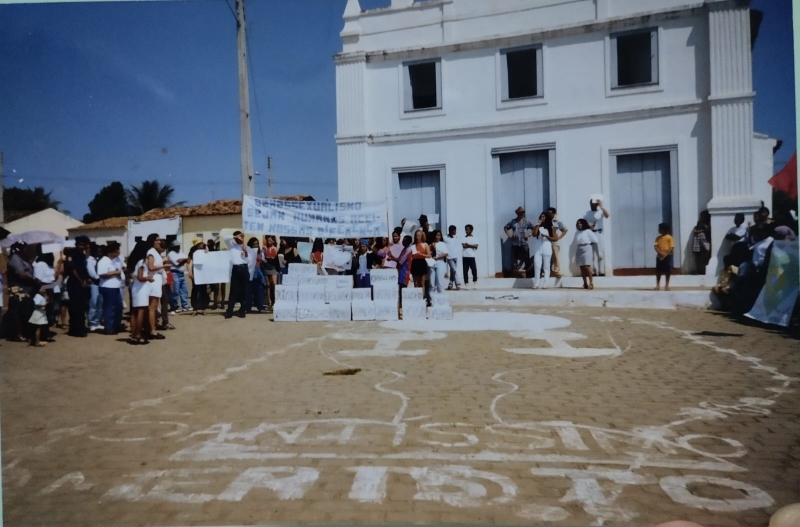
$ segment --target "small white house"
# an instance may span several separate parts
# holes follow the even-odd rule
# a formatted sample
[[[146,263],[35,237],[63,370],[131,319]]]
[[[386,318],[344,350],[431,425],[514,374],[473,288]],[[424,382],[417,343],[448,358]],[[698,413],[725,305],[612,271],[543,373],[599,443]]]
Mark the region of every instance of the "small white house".
[[[126,256],[129,254],[129,246],[127,236],[128,217],[116,217],[94,222],[77,227],[69,229],[69,238],[73,239],[80,235],[88,236],[91,240],[99,245],[105,245],[112,241],[120,243],[121,253]]]
[[[754,134],[750,12],[747,0],[434,0],[392,0],[390,7],[362,12],[358,0],[349,0],[344,14],[343,49],[336,57],[338,175],[340,200],[388,200],[392,224],[424,214],[438,218],[435,228],[473,224],[479,245],[478,268],[483,276],[494,276],[503,270],[503,227],[521,204],[534,222],[539,212],[552,205],[571,231],[562,242],[562,257],[572,243],[576,219],[583,217],[593,194],[602,194],[610,216],[604,227],[608,274],[640,274],[656,266],[653,245],[659,223],[670,223],[676,240],[675,262],[685,273],[693,269],[692,230],[704,209],[712,213],[712,262],[707,272],[716,273],[719,246],[737,211],[750,214],[770,197],[768,182],[775,139]]]
[[[18,234],[30,231],[49,231],[65,238],[69,237],[69,229],[84,225],[82,222],[64,213],[52,208],[48,208],[31,214],[26,215],[14,221],[8,222],[3,227],[12,234]]]

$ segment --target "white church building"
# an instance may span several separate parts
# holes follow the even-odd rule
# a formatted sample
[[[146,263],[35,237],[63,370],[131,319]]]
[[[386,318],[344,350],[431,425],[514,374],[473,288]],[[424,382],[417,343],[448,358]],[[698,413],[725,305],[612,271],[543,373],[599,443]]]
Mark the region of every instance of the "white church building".
[[[692,232],[702,210],[710,211],[712,224],[712,260],[707,272],[716,273],[718,250],[736,212],[751,214],[763,203],[771,205],[772,154],[777,141],[754,133],[750,9],[747,0],[393,0],[387,8],[363,11],[357,0],[349,0],[344,14],[343,49],[336,56],[338,191],[340,201],[388,200],[391,225],[427,214],[435,228],[473,224],[479,248],[477,262],[480,276],[492,277],[502,273],[507,245],[503,227],[521,204],[534,224],[540,211],[553,205],[570,231],[561,243],[562,260],[574,254],[575,221],[586,213],[591,195],[601,195],[610,215],[604,226],[607,274],[645,274],[656,265],[653,245],[659,223],[670,223],[676,242],[675,263],[685,274],[693,270]]]

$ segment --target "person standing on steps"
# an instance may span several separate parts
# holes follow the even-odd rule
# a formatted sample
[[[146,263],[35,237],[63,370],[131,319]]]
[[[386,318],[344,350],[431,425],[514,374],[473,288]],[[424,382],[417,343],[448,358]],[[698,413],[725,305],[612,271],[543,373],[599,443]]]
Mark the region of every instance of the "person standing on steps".
[[[604,242],[604,219],[610,218],[610,215],[602,203],[602,199],[597,198],[590,199],[590,210],[585,214],[584,218],[588,223],[590,227],[595,234],[598,241],[595,250],[595,256],[596,260],[595,273],[598,276],[605,276],[606,271],[605,267]]]
[[[239,318],[245,318],[245,303],[250,282],[249,257],[244,241],[244,236],[242,232],[237,230],[233,234],[232,238],[226,236],[225,240],[232,266],[229,298],[225,318],[228,319],[232,318],[235,304],[238,302],[240,306],[238,314]]]
[[[515,210],[516,218],[508,223],[504,229],[505,233],[511,241],[512,247],[512,273],[527,269],[529,260],[528,239],[531,237],[534,226],[526,219],[524,207],[520,206]]]
[[[558,281],[562,276],[560,266],[560,252],[559,241],[567,234],[568,230],[562,221],[560,221],[557,216],[557,211],[555,207],[549,207],[546,212],[547,218],[551,221],[554,234],[554,240],[552,243],[552,258],[551,265],[552,269],[551,276]]]

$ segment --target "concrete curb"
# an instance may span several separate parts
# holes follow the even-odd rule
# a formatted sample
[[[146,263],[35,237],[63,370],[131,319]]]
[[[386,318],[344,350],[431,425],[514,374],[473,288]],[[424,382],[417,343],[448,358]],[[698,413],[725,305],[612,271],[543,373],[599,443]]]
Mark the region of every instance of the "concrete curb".
[[[450,292],[449,297],[452,306],[508,306],[531,307],[599,307],[622,308],[659,309],[694,308],[707,309],[716,307],[716,301],[709,290],[691,291],[673,291],[603,290],[571,290],[563,289],[535,290],[512,289],[494,290],[464,290],[456,292]]]

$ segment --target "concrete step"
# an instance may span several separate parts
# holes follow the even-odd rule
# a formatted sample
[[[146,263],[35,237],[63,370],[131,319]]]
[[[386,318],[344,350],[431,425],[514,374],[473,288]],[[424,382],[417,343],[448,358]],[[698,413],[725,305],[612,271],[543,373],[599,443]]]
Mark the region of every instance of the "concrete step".
[[[655,284],[655,276],[636,276],[624,277],[613,276],[609,277],[594,277],[595,290],[600,289],[652,289]],[[525,278],[487,278],[470,285],[480,290],[525,289],[531,289],[533,285],[533,280]],[[686,288],[709,289],[715,285],[717,281],[716,277],[701,275],[676,275],[671,278],[671,287],[676,288]],[[581,277],[562,277],[559,283],[559,287],[566,288],[582,288],[583,282]],[[555,280],[551,278],[550,283],[551,287],[555,287]]]

